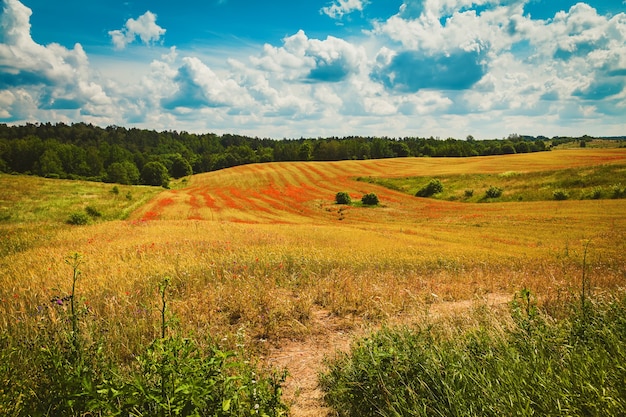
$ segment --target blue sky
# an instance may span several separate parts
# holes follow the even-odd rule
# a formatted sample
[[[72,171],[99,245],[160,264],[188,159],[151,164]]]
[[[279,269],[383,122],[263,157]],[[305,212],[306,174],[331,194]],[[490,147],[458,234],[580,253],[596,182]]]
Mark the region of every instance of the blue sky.
[[[226,133],[278,138],[360,135],[457,137],[500,138],[513,133],[535,135],[626,135],[626,2],[622,0],[577,2],[568,0],[323,0],[258,2],[249,0],[157,1],[0,0],[0,122],[14,124],[29,122],[82,122],[162,130]]]

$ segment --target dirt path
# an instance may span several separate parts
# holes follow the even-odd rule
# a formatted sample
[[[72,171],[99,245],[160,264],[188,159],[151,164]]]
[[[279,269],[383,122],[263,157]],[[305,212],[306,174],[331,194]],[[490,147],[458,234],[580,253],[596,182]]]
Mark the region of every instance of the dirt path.
[[[327,417],[332,415],[332,411],[323,404],[323,394],[317,383],[318,373],[323,370],[323,362],[325,357],[331,356],[338,351],[348,351],[352,342],[357,338],[377,329],[380,325],[374,326],[360,320],[349,320],[337,318],[324,310],[315,310],[312,317],[315,334],[304,340],[283,342],[281,346],[270,350],[267,358],[268,364],[275,368],[288,370],[289,374],[285,382],[283,399],[290,405],[291,417]],[[477,302],[492,306],[501,305],[511,300],[510,295],[498,294],[489,294],[482,299],[474,301],[445,302],[432,304],[429,309],[429,316],[433,318],[459,314],[469,311]],[[402,324],[410,324],[411,319],[402,318]],[[413,320],[420,320],[417,316]]]

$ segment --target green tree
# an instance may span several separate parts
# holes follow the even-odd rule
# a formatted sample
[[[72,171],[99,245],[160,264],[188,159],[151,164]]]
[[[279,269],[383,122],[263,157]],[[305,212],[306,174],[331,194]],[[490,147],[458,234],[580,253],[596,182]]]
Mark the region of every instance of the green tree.
[[[169,185],[169,176],[167,168],[163,164],[159,162],[153,161],[155,162],[148,162],[143,168],[141,172],[141,178],[144,184],[149,185],[157,186],[161,186],[167,188]]]
[[[378,196],[374,193],[368,193],[363,196],[361,200],[363,205],[377,205],[379,204],[379,200]]]
[[[39,168],[41,176],[50,177],[58,177],[64,174],[62,163],[60,158],[56,151],[48,148],[39,159]]]
[[[189,162],[183,157],[179,154],[176,154],[172,159],[171,173],[172,177],[176,178],[176,179],[187,176],[192,175],[193,171],[191,166]]]
[[[110,165],[107,170],[107,181],[109,182],[123,184],[128,185],[135,184],[139,183],[140,178],[140,174],[138,169],[135,164],[129,161],[125,161],[123,162],[117,162]]]

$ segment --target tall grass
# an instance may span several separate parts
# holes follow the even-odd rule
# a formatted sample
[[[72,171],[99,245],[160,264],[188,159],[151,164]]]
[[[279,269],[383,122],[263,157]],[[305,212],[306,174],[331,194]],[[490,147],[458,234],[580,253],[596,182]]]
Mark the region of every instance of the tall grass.
[[[576,306],[568,317],[557,321],[532,305],[530,293],[525,290],[512,305],[509,325],[503,328],[499,322],[464,330],[453,337],[443,334],[436,324],[415,329],[403,328],[386,328],[356,342],[349,353],[341,354],[328,361],[328,368],[321,376],[325,399],[339,416],[443,416],[562,415],[581,416],[624,415],[626,411],[626,370],[623,365],[626,360],[626,299],[624,295],[608,300],[595,299],[586,313]]]
[[[54,296],[49,303],[40,305],[26,316],[11,324],[0,340],[0,414],[16,416],[103,416],[108,415],[151,416],[187,416],[210,415],[216,416],[285,415],[288,409],[281,399],[281,386],[286,374],[260,368],[241,350],[236,352],[221,349],[217,343],[209,338],[184,337],[174,326],[175,318],[168,310],[168,278],[162,279],[158,293],[160,299],[158,304],[160,335],[138,351],[132,361],[125,360],[106,348],[109,344],[107,326],[100,322],[86,302],[79,297],[78,286],[84,278],[80,269],[84,259],[76,253],[65,260],[71,268],[71,290],[67,296]]]

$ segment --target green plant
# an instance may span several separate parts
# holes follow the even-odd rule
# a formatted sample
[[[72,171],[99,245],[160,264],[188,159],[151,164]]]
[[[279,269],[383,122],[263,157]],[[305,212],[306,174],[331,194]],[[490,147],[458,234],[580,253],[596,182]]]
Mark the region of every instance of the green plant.
[[[341,353],[327,363],[327,370],[319,376],[326,403],[340,416],[439,416],[562,415],[566,409],[568,415],[624,415],[626,411],[626,390],[623,383],[626,373],[623,363],[626,359],[626,297],[590,304],[586,320],[593,323],[584,334],[575,330],[579,319],[578,313],[559,321],[542,319],[544,314],[537,308],[530,290],[521,290],[511,307],[515,325],[506,327],[504,331],[485,326],[449,337],[434,326],[417,329],[384,329],[357,341],[349,353]]]
[[[367,193],[369,194],[365,194],[362,198],[361,201],[363,205],[377,205],[379,204],[379,200],[378,196],[374,193]]]
[[[102,212],[96,208],[90,205],[85,208],[86,213],[91,217],[94,218],[102,217]]]
[[[349,205],[351,204],[351,198],[348,192],[338,192],[335,197],[335,200],[336,204],[340,204]]]
[[[492,199],[501,197],[503,192],[503,189],[499,187],[494,186],[490,186],[485,193],[485,197],[489,199]]]
[[[70,214],[66,222],[67,223],[71,225],[85,225],[89,222],[89,218],[87,214],[85,213],[79,212],[75,212]]]
[[[474,190],[472,189],[466,189],[464,192],[464,194],[465,198],[469,198],[473,197],[474,193]]]
[[[425,186],[416,192],[416,196],[421,197],[430,197],[436,194],[443,192],[444,188],[442,182],[438,179],[433,179]]]
[[[569,194],[567,191],[563,190],[556,190],[553,192],[553,196],[555,200],[559,201],[566,200],[569,198]]]
[[[622,188],[620,183],[616,185],[613,185],[611,188],[612,193],[611,194],[611,198],[615,199],[624,198],[626,195],[626,188]]]

